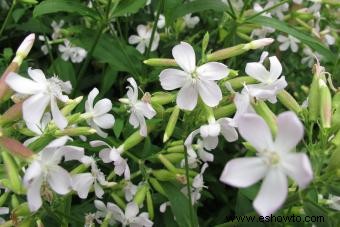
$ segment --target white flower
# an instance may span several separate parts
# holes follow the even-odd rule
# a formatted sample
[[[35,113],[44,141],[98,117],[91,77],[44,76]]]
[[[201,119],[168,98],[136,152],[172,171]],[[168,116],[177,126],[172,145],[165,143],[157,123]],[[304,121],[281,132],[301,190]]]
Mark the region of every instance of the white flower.
[[[58,24],[57,22],[53,20],[51,24],[52,29],[53,27],[53,32],[52,36],[51,36],[53,40],[57,39],[61,37],[61,28],[62,28],[64,24],[64,20],[60,20]]]
[[[96,213],[97,217],[106,217],[108,213],[112,215],[112,218],[110,219],[110,223],[114,224],[114,220],[120,222],[124,227],[126,226],[137,227],[149,227],[153,226],[153,222],[148,218],[148,213],[144,212],[138,215],[139,211],[139,210],[138,206],[134,203],[132,202],[127,204],[124,212],[116,205],[112,203],[107,203],[107,208],[103,202],[96,200],[95,205],[99,212]]]
[[[152,33],[152,28],[149,27],[144,25],[138,25],[137,28],[137,34],[139,35],[131,35],[128,40],[129,44],[138,44],[136,48],[139,52],[143,54],[145,51],[145,49],[149,47]],[[151,45],[151,51],[155,51],[157,48],[159,43],[160,37],[157,31],[155,31],[154,37],[153,41]]]
[[[63,168],[58,165],[64,155],[66,161],[73,160],[72,157],[75,154],[83,154],[84,150],[82,148],[71,146],[65,146],[65,144],[69,138],[65,137],[62,137],[53,141],[34,157],[34,159],[30,165],[25,172],[23,180],[24,185],[27,189],[27,200],[31,211],[36,211],[41,207],[42,203],[40,192],[42,185],[46,183],[50,186],[52,190],[59,194],[64,195],[68,193],[71,189],[72,184],[72,180],[70,174]]]
[[[69,41],[65,39],[64,41],[64,45],[59,45],[58,48],[61,53],[62,53],[61,57],[64,61],[68,61],[70,58],[73,63],[78,63],[82,62],[85,58],[87,54],[87,51],[84,49],[80,47],[74,47]]]
[[[274,15],[276,15],[279,20],[283,20],[284,18],[284,12],[287,12],[289,9],[289,4],[287,3],[285,3],[271,10],[271,14]],[[276,4],[280,2],[280,0],[269,0],[265,6],[264,8],[267,9],[274,6]]]
[[[164,15],[160,14],[159,17],[159,19],[157,23],[157,27],[160,29],[162,29],[165,25],[166,24],[165,17]]]
[[[8,214],[9,212],[9,208],[7,207],[0,207],[0,215],[4,214]],[[4,219],[0,217],[0,224],[2,224],[6,222],[5,219]]]
[[[127,86],[128,92],[127,90],[127,94],[128,100],[124,99],[120,99],[120,101],[129,105],[130,107],[130,113],[129,123],[135,128],[140,127],[140,134],[144,137],[148,136],[147,135],[147,127],[146,123],[145,118],[150,119],[151,119],[156,115],[156,111],[155,111],[150,103],[150,100],[145,99],[139,100],[138,99],[138,87],[135,80],[131,77],[127,79],[131,86]]]
[[[165,202],[161,204],[159,208],[159,209],[161,213],[165,213],[167,206],[171,206],[171,203],[169,202]]]
[[[124,188],[124,192],[126,201],[128,201],[128,202],[132,200],[137,191],[138,186],[137,188],[136,184],[135,186],[130,180]]]
[[[288,37],[281,35],[280,34],[277,38],[277,39],[281,44],[280,43],[279,49],[282,51],[286,51],[290,46],[291,51],[295,53],[298,51],[299,47],[298,48],[298,43],[300,43],[300,41],[294,37],[290,35],[288,35]]]
[[[34,69],[28,68],[28,74],[33,80],[28,79],[21,76],[15,73],[11,72],[6,79],[6,83],[15,91],[21,94],[28,95],[32,95],[23,102],[23,119],[27,122],[35,124],[39,124],[43,114],[49,104],[50,104],[51,111],[53,119],[57,126],[61,129],[65,128],[67,125],[67,121],[65,117],[61,113],[57,104],[57,99],[64,103],[69,100],[68,96],[64,95],[63,96],[63,92],[68,93],[67,94],[71,92],[72,87],[70,81],[64,82],[55,76],[48,79],[47,80],[44,74],[40,69]]]
[[[260,27],[262,28],[255,29],[252,31],[251,36],[252,37],[256,37],[263,38],[267,37],[268,34],[275,32],[275,29],[271,27],[265,26]],[[257,13],[261,12],[265,9],[260,5],[261,4],[255,3],[253,7],[254,11]],[[265,12],[261,14],[263,15],[262,16],[268,17],[272,17],[270,13],[266,12]]]
[[[340,197],[338,196],[337,196],[330,194],[328,200],[329,198],[330,202],[329,207],[335,210],[340,211]]]
[[[108,112],[110,112],[112,108],[112,103],[109,99],[105,98],[100,100],[94,105],[94,100],[99,93],[98,89],[96,88],[95,88],[89,93],[88,98],[85,103],[85,107],[86,115],[87,113],[90,117],[87,121],[87,122],[90,126],[96,130],[97,134],[101,136],[102,137],[107,137],[107,133],[103,132],[100,128],[108,129],[112,128],[114,124],[115,120],[114,116],[112,114],[108,114]]]
[[[38,139],[44,132],[47,126],[51,120],[52,120],[51,115],[48,111],[47,113],[44,113],[40,123],[38,124],[33,123],[29,122],[26,122],[27,128],[31,130],[32,132],[36,133],[37,136],[35,136],[31,138],[26,140],[23,144],[26,146],[27,146],[31,143]]]
[[[246,89],[251,96],[256,98],[260,100],[267,100],[273,103],[277,103],[276,94],[282,90],[287,86],[287,83],[284,76],[278,79],[282,72],[282,67],[279,61],[276,56],[269,57],[270,65],[270,71],[267,70],[262,63],[268,54],[267,52],[263,52],[260,62],[255,62],[247,63],[245,71],[248,75],[252,77],[261,82],[260,84],[256,84],[246,85]]]
[[[240,135],[252,145],[257,151],[257,157],[251,157],[237,158],[232,160],[227,163],[221,175],[220,180],[224,183],[231,185],[235,187],[244,188],[252,185],[262,179],[263,181],[260,190],[253,203],[255,209],[261,216],[267,216],[275,212],[284,202],[287,196],[288,190],[288,176],[298,183],[300,188],[305,188],[313,178],[313,173],[309,159],[307,154],[291,152],[303,137],[304,127],[297,117],[293,112],[284,112],[277,117],[278,132],[274,141],[269,127],[261,117],[255,114],[245,114],[240,118],[238,127]]]
[[[197,67],[196,66],[196,58],[194,50],[190,44],[182,42],[172,49],[172,54],[176,62],[183,70],[173,69],[165,69],[159,75],[162,88],[166,90],[175,90],[173,89],[181,88],[178,93],[176,101],[178,106],[182,109],[187,110],[193,110],[197,104],[198,94],[202,98],[203,102],[210,107],[214,107],[218,105],[222,98],[222,93],[215,81],[222,79],[228,76],[229,70],[226,65],[216,62],[210,62]]]
[[[126,179],[130,179],[130,170],[126,160],[121,157],[121,154],[123,151],[121,147],[117,148],[113,147],[102,141],[97,140],[89,142],[91,143],[89,144],[94,147],[104,146],[108,147],[103,149],[99,152],[99,157],[104,161],[102,162],[107,163],[114,162],[114,167],[115,165],[114,171],[116,174],[120,176],[124,174],[124,178]]]
[[[197,157],[196,153],[193,148],[193,141],[196,135],[200,134],[202,140],[198,140],[195,147],[197,151],[198,157],[204,162],[212,162],[215,157],[204,149],[210,150],[209,151],[216,148],[218,144],[218,137],[221,133],[228,142],[232,142],[238,139],[238,135],[234,127],[230,125],[232,121],[230,118],[222,118],[214,122],[212,122],[206,125],[202,125],[199,129],[195,130],[191,133],[189,135],[185,141],[184,144],[190,157],[195,159]]]
[[[185,25],[187,26],[185,27],[192,28],[193,28],[199,23],[200,19],[198,16],[195,16],[191,17],[192,14],[190,13],[188,14],[187,14],[183,17]]]
[[[236,112],[232,120],[229,124],[229,125],[233,127],[237,127],[238,125],[238,121],[241,116],[246,113],[253,113],[255,112],[252,106],[251,107],[250,98],[251,98],[246,88],[245,88],[240,92],[242,93],[236,93],[233,101],[236,107]]]
[[[322,57],[321,55],[316,52],[313,52],[311,48],[307,47],[306,46],[303,50],[303,52],[305,56],[301,59],[301,63],[305,65],[308,65],[308,67],[312,67],[314,63],[315,59],[321,59]]]
[[[91,167],[91,173],[82,173],[72,176],[72,188],[76,191],[77,191],[79,197],[83,199],[87,198],[89,191],[93,184],[96,197],[100,198],[104,195],[104,191],[101,186],[102,185],[104,186],[113,185],[111,184],[105,180],[105,176],[103,172],[101,172],[101,171],[96,164],[95,160],[91,157],[88,157],[91,159],[89,160]]]

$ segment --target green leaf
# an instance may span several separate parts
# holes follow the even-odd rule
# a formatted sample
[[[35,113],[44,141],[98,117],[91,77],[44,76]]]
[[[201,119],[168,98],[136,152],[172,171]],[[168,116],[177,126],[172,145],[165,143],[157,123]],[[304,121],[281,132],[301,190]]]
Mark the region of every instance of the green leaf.
[[[315,222],[314,223],[315,225],[316,223],[318,227],[325,227],[332,226],[329,217],[329,215],[326,210],[318,205],[318,204],[311,201],[305,201],[303,205],[304,210],[306,214],[306,215],[316,218],[314,219],[319,221]]]
[[[336,58],[334,54],[326,47],[320,42],[318,41],[310,35],[303,32],[299,31],[283,22],[276,19],[262,16],[258,16],[254,18],[252,18],[251,22],[257,24],[264,26],[268,26],[276,29],[282,32],[289,33],[287,34],[291,35],[300,40],[300,41],[316,51],[325,57],[328,61],[333,62]]]
[[[110,36],[104,33],[99,40],[97,45],[93,53],[93,56],[103,63],[108,63],[111,67],[117,71],[122,71],[131,73],[133,75],[141,75],[142,60],[142,56],[134,47],[126,45],[125,43],[118,39]],[[90,49],[93,43],[93,31],[84,30],[78,40],[72,40],[72,42],[88,50]]]
[[[113,14],[113,16],[117,17],[121,16],[125,16],[127,14],[133,14],[137,12],[138,12],[139,9],[145,6],[146,2],[146,0],[123,0],[125,1],[120,1],[120,2],[115,10]]]
[[[171,209],[176,219],[176,221],[180,227],[186,227],[191,226],[190,215],[190,209],[188,199],[180,190],[181,189],[174,184],[168,182],[164,182],[161,184],[166,193],[171,205]],[[195,226],[198,226],[196,214],[193,215],[195,215],[194,220],[195,218]]]
[[[165,8],[166,12],[166,18],[167,24],[171,24],[174,20],[180,17],[184,16],[189,13],[194,13],[203,11],[208,10],[220,11],[221,12],[227,9],[227,5],[220,0],[208,0],[210,1],[204,0],[198,0],[196,1],[188,2],[184,4],[182,2],[178,2],[178,4],[173,8],[175,9],[169,9]]]
[[[35,18],[30,18],[27,22],[20,24],[16,25],[16,29],[18,30],[30,32],[39,33],[49,33],[53,30],[51,28],[45,25],[39,20]]]
[[[56,70],[56,74],[61,80],[66,81],[70,81],[73,87],[75,86],[77,81],[76,80],[75,70],[74,69],[73,64],[67,61],[62,60],[61,58],[57,58],[53,63],[52,67],[49,69],[54,69]]]
[[[83,4],[75,0],[45,0],[47,1],[43,1],[34,8],[33,12],[33,16],[36,17],[41,16],[47,14],[61,12],[75,13],[79,14],[83,16],[88,16],[94,18],[98,17],[97,16],[97,15],[94,11]]]
[[[101,83],[101,88],[100,90],[102,95],[103,95],[108,92],[114,83],[116,82],[117,78],[117,71],[111,67],[107,67],[109,68],[106,70],[105,69],[105,73],[102,78]]]
[[[117,119],[116,119],[113,129],[114,133],[117,138],[119,138],[120,135],[124,127],[124,119],[119,118]]]

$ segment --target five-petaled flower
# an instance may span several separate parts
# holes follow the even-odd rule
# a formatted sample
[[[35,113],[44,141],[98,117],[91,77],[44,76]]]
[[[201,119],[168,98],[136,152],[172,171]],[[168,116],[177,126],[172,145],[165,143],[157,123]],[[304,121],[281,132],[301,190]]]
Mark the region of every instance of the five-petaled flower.
[[[172,49],[172,54],[176,62],[183,70],[175,69],[165,69],[159,74],[161,85],[165,90],[173,90],[178,88],[182,88],[178,92],[176,101],[178,106],[182,109],[187,110],[192,110],[197,106],[198,95],[200,96],[205,104],[211,107],[217,106],[222,99],[222,93],[215,81],[222,79],[228,76],[229,70],[227,66],[221,63],[215,62],[210,62],[197,67],[196,64],[196,58],[194,50],[190,44],[182,42]]]
[[[296,181],[300,188],[305,188],[313,178],[313,171],[308,156],[304,153],[296,153],[292,151],[303,137],[304,129],[302,124],[293,112],[284,112],[277,117],[278,131],[274,141],[268,126],[260,116],[250,113],[242,115],[238,122],[238,128],[240,135],[252,145],[257,151],[257,157],[246,157],[233,159],[227,163],[220,177],[221,182],[237,187],[242,188],[248,187],[263,179],[262,185],[253,203],[254,208],[260,215],[265,216],[272,214],[279,209],[286,199],[288,192],[288,183],[287,176]]]

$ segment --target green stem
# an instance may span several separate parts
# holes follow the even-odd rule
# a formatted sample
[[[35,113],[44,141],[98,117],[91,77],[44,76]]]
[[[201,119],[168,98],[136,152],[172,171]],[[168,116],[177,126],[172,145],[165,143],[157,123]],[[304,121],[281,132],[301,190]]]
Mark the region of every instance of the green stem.
[[[147,49],[146,54],[146,58],[150,57],[149,56],[152,45],[152,41],[153,42],[156,30],[158,21],[162,10],[163,10],[164,2],[164,0],[161,0],[160,2],[159,9],[158,9],[156,17],[153,23],[153,26],[151,35],[149,43]]]
[[[194,214],[192,202],[191,191],[190,180],[189,175],[189,171],[188,154],[186,150],[185,151],[185,172],[187,184],[186,183],[188,194],[189,208],[189,212],[191,224],[191,227],[193,227],[195,226],[193,218],[194,218]]]
[[[1,27],[0,32],[0,38],[2,34],[6,27],[10,17],[11,17],[12,14],[15,6],[17,2],[16,0],[13,0],[13,2],[8,12],[4,22]]]

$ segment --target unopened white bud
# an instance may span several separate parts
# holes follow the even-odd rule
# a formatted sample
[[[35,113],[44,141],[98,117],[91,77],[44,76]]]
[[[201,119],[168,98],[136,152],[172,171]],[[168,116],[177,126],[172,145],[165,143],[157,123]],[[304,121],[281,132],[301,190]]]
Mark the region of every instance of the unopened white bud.
[[[20,65],[22,62],[24,58],[26,58],[32,47],[35,40],[35,35],[36,34],[32,33],[26,37],[20,45],[16,52],[16,55],[13,61],[14,62],[18,63]]]
[[[262,48],[268,45],[269,45],[274,42],[274,39],[270,38],[261,38],[263,39],[254,40],[249,43],[245,44],[244,49],[248,50],[253,49],[253,50],[256,49]]]

